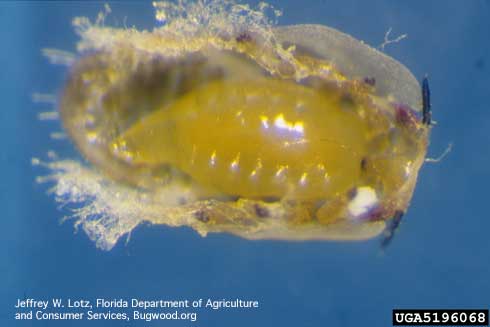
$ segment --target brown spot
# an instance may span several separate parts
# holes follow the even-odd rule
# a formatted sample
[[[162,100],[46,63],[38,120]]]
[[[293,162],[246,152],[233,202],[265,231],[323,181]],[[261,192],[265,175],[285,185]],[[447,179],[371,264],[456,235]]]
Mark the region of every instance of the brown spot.
[[[194,213],[194,217],[198,220],[204,223],[205,223],[209,222],[210,218],[208,214],[208,213],[203,210],[199,210],[195,212]]]
[[[254,207],[256,215],[261,218],[265,218],[270,216],[270,213],[268,209],[257,204],[255,204]]]
[[[367,158],[365,157],[363,157],[360,163],[360,166],[362,171],[366,171],[367,165]]]
[[[236,37],[236,41],[240,43],[249,42],[251,42],[253,39],[251,35],[247,32],[242,32]]]
[[[350,189],[347,193],[348,198],[351,200],[356,197],[358,190],[357,192],[357,187],[354,187]]]
[[[368,214],[367,215],[366,219],[370,221],[375,221],[384,220],[387,218],[387,214],[389,214],[389,211],[381,205],[378,205],[378,206],[370,210]]]
[[[367,84],[371,86],[375,86],[376,82],[376,79],[373,77],[365,77],[363,81]]]
[[[411,108],[405,105],[397,104],[396,106],[395,104],[396,116],[396,121],[399,125],[404,126],[416,126],[418,120],[415,114]]]

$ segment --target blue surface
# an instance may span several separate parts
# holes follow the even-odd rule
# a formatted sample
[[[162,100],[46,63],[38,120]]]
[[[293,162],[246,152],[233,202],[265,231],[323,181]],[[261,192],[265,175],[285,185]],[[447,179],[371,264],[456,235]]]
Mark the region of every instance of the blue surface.
[[[200,311],[197,323],[155,322],[153,326],[391,326],[391,309],[396,308],[488,307],[490,303],[490,224],[489,205],[490,134],[490,2],[482,0],[464,1],[392,1],[330,0],[323,1],[271,1],[275,6],[285,11],[280,24],[319,23],[335,27],[371,44],[380,44],[387,29],[392,26],[394,35],[408,33],[408,39],[387,48],[387,53],[405,64],[420,78],[428,72],[432,89],[435,126],[432,135],[430,154],[435,158],[452,141],[454,150],[439,164],[428,164],[423,167],[411,207],[394,241],[384,255],[379,252],[379,240],[355,243],[311,242],[297,243],[267,241],[253,242],[226,235],[211,235],[203,239],[190,229],[140,226],[133,234],[129,245],[122,241],[110,252],[100,251],[82,232],[74,234],[72,223],[58,224],[65,211],[57,209],[53,199],[45,194],[46,186],[34,183],[35,176],[43,173],[42,169],[30,167],[30,157],[43,155],[53,146],[48,134],[56,129],[56,123],[37,122],[36,113],[49,108],[31,102],[30,93],[58,91],[65,74],[62,68],[49,65],[39,52],[42,47],[52,47],[73,50],[76,38],[70,26],[71,17],[79,15],[94,17],[102,7],[102,3],[26,2],[0,2],[0,65],[0,89],[2,100],[0,113],[1,167],[0,202],[3,207],[0,252],[0,326],[53,326],[47,321],[17,322],[13,320],[13,307],[18,298],[30,297],[44,299],[56,297],[93,299],[98,297],[113,298],[250,298],[260,300],[260,310]],[[109,19],[127,17],[127,24],[149,29],[154,24],[151,4],[121,2],[111,4],[113,12]],[[60,322],[64,326],[122,326],[126,324],[117,321],[95,322]],[[57,146],[66,155],[75,156],[71,144]]]

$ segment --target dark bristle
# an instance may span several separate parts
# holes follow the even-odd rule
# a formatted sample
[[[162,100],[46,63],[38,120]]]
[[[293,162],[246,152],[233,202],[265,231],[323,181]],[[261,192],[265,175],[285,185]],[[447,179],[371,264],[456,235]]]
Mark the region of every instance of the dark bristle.
[[[424,124],[429,125],[431,124],[431,110],[430,91],[429,84],[427,76],[423,78],[422,85],[422,94],[423,110],[422,112],[423,116],[422,120]]]
[[[397,210],[391,220],[389,220],[383,237],[381,243],[381,248],[384,249],[390,244],[393,239],[395,233],[399,226],[404,215],[404,211]]]

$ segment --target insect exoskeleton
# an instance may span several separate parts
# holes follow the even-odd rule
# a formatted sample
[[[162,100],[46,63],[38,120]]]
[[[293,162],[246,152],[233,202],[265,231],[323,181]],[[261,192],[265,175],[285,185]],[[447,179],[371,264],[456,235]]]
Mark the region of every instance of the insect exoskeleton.
[[[296,25],[260,30],[247,30],[245,25],[234,35],[224,33],[184,33],[185,44],[177,43],[179,38],[163,29],[153,33],[117,34],[117,41],[82,54],[73,66],[61,97],[60,108],[63,125],[82,154],[112,183],[119,185],[118,191],[126,189],[143,197],[155,207],[142,218],[155,223],[190,226],[203,234],[210,232],[227,232],[251,239],[337,239],[350,240],[370,238],[382,232],[388,219],[401,216],[408,207],[428,145],[430,119],[427,84],[422,92],[419,84],[407,68],[392,58],[337,30],[319,25]]]

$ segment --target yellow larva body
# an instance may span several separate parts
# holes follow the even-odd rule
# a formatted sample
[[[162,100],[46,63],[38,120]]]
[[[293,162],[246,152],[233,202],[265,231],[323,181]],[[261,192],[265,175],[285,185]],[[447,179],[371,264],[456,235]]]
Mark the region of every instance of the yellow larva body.
[[[367,157],[369,138],[373,132],[359,117],[358,111],[367,111],[360,105],[346,104],[340,92],[319,91],[287,81],[263,79],[243,82],[214,82],[204,86],[178,100],[168,108],[164,108],[145,118],[122,135],[118,141],[126,143],[127,147],[134,155],[133,162],[150,165],[171,164],[192,177],[198,184],[207,186],[218,193],[257,199],[264,198],[281,198],[285,196],[306,199],[325,199],[346,191],[359,183],[362,157]],[[385,130],[388,125],[385,118]]]

